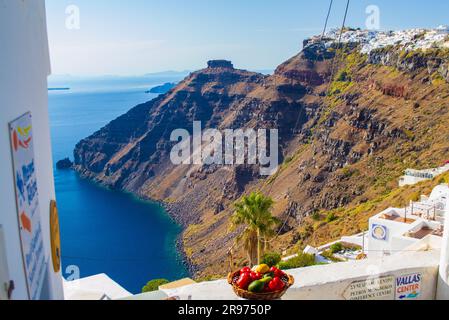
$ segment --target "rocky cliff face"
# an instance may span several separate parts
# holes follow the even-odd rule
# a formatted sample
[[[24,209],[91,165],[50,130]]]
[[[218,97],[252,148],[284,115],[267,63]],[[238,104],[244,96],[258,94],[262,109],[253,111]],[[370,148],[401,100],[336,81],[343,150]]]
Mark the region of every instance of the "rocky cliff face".
[[[170,92],[154,100],[136,107],[77,145],[75,152],[75,166],[80,173],[105,185],[164,202],[174,218],[186,228],[182,237],[183,248],[197,275],[225,274],[227,270],[227,253],[236,235],[227,231],[233,202],[243,194],[257,189],[271,195],[276,202],[274,212],[284,222],[272,247],[276,250],[293,250],[308,244],[316,244],[365,229],[372,202],[396,190],[396,180],[406,167],[423,167],[440,164],[449,158],[449,130],[446,125],[449,115],[448,54],[443,50],[421,53],[402,53],[398,47],[361,54],[357,46],[346,46],[342,52],[313,43],[299,54],[278,67],[271,77],[236,69],[228,61],[209,62],[207,69],[193,73]],[[282,164],[276,174],[268,178],[259,175],[258,166],[173,165],[168,157],[174,144],[169,138],[173,130],[181,128],[192,132],[192,121],[201,121],[204,127],[221,129],[254,128],[278,129]],[[244,255],[237,250],[236,264],[244,264]],[[333,214],[333,219],[326,219],[329,213]]]

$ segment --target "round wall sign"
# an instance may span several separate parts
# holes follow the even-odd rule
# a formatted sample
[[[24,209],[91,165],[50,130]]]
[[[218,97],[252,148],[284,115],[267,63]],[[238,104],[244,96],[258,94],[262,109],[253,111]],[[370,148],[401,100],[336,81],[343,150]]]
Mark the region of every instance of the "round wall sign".
[[[59,217],[57,208],[56,201],[52,200],[50,204],[50,222],[51,244],[51,250],[53,269],[55,273],[59,272],[61,268],[61,247],[60,236]]]
[[[379,225],[373,225],[372,234],[373,238],[379,240],[386,241],[387,239],[387,230],[385,226]]]

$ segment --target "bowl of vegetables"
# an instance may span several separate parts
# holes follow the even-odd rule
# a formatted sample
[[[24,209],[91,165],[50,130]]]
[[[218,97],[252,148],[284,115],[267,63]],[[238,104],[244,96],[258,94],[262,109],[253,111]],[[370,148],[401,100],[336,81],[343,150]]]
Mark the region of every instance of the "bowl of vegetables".
[[[265,264],[255,266],[251,269],[250,267],[245,267],[228,275],[228,282],[233,288],[236,295],[242,298],[250,300],[273,300],[280,299],[294,283],[294,278],[275,267],[270,267]]]

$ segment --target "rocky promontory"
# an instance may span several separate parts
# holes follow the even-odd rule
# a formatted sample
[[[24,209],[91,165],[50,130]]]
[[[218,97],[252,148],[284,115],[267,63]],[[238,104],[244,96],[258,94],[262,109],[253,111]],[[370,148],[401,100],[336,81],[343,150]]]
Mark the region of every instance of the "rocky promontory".
[[[165,83],[165,84],[158,86],[154,87],[147,91],[148,93],[157,94],[165,94],[167,93],[175,87],[176,87],[176,83]]]
[[[59,170],[65,170],[72,169],[73,165],[73,162],[68,158],[66,158],[61,160],[56,163],[56,168]]]
[[[234,67],[231,61],[225,60],[210,60],[212,61],[208,61],[208,68],[214,69],[215,68],[234,69]]]

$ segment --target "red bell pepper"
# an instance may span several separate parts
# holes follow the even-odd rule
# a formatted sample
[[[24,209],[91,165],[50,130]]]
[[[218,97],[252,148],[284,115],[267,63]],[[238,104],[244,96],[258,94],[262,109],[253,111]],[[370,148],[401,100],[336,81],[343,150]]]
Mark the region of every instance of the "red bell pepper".
[[[271,291],[275,292],[283,290],[285,287],[285,283],[278,277],[274,277],[272,281],[271,280],[268,286]]]
[[[249,285],[251,284],[253,280],[252,281],[251,274],[249,273],[241,273],[240,277],[239,278],[236,283],[238,287],[244,290],[247,290]]]
[[[263,293],[268,293],[272,292],[269,287],[269,284],[266,284],[264,288]]]
[[[281,277],[285,276],[285,273],[277,268],[276,267],[272,267],[270,270],[271,274],[272,272],[275,278],[276,277],[283,278]]]
[[[241,275],[243,273],[251,273],[252,271],[249,267],[245,267],[241,269],[240,271]]]
[[[260,280],[262,277],[262,275],[260,273],[256,272],[251,272],[250,274],[252,281]]]

